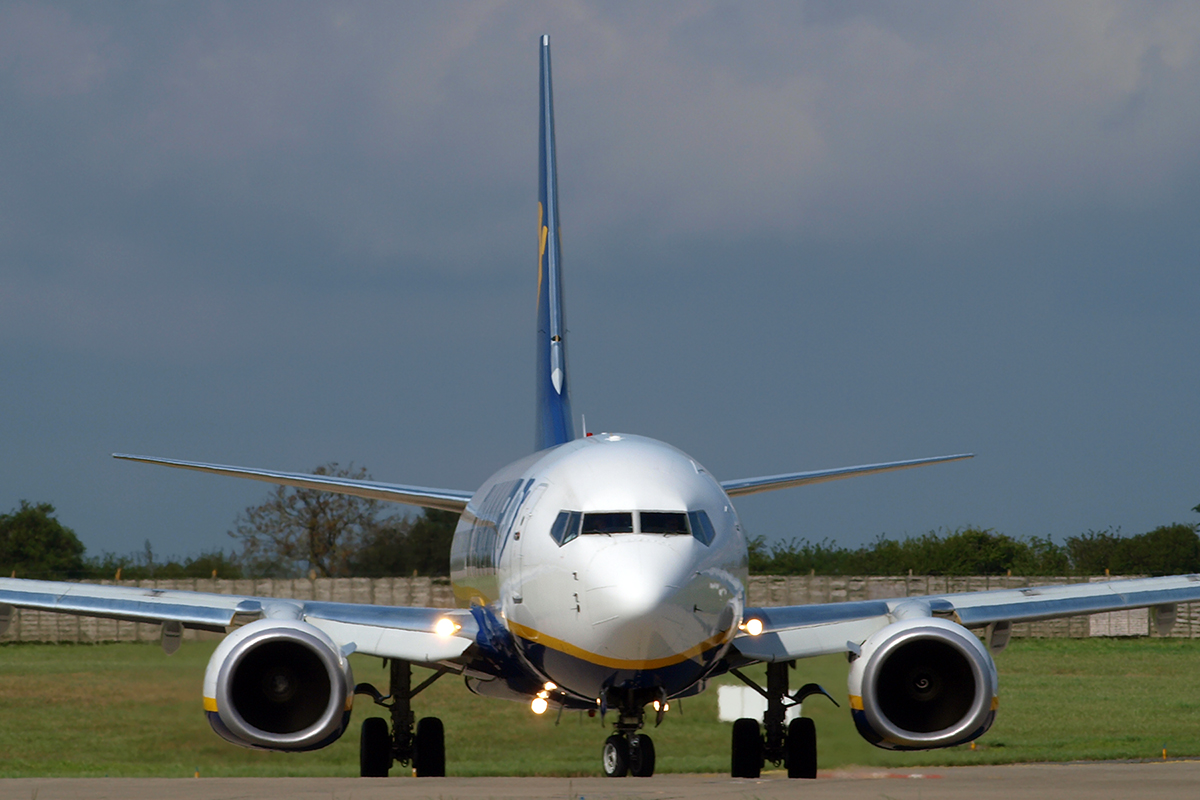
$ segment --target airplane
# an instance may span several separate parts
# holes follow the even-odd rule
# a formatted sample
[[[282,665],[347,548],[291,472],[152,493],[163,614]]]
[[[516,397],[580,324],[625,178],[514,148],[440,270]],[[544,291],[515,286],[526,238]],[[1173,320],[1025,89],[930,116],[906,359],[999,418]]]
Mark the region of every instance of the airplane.
[[[203,707],[214,732],[235,745],[274,751],[307,751],[331,745],[349,727],[354,695],[363,694],[390,712],[362,722],[360,775],[384,778],[395,763],[412,766],[418,776],[446,775],[444,728],[438,717],[416,718],[412,701],[432,682],[453,673],[475,694],[527,703],[533,711],[585,709],[615,720],[601,750],[601,768],[607,777],[653,776],[656,750],[644,727],[663,722],[674,700],[700,693],[714,677],[730,673],[766,697],[764,720],[741,718],[732,725],[731,776],[756,779],[767,762],[785,767],[789,778],[816,778],[817,736],[810,717],[786,720],[788,708],[829,691],[812,683],[791,690],[788,673],[805,657],[839,653],[849,658],[849,709],[860,735],[882,749],[921,750],[969,743],[987,732],[997,714],[998,678],[992,656],[1005,648],[1014,622],[1150,606],[1161,632],[1171,628],[1177,603],[1200,600],[1200,575],[782,607],[747,607],[748,547],[732,498],[768,491],[965,459],[965,454],[721,481],[684,452],[657,440],[623,433],[577,433],[571,411],[563,293],[549,36],[540,39],[540,97],[535,452],[498,470],[474,492],[119,454],[123,459],[458,512],[449,563],[456,608],[395,607],[0,578],[0,633],[23,608],[161,624],[163,649],[174,653],[186,628],[227,633],[211,657],[203,682]],[[354,652],[383,657],[390,664],[388,693],[355,680],[347,657]],[[765,687],[746,675],[744,668],[765,663]],[[414,687],[412,665],[430,667],[434,674]]]

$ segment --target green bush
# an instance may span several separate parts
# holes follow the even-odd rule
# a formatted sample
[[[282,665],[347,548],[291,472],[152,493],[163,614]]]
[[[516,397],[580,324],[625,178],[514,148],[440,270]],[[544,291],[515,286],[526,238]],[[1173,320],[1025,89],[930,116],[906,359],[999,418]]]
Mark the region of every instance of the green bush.
[[[1139,574],[1160,575],[1200,572],[1200,540],[1196,525],[1174,524],[1132,537],[1123,537],[1116,531],[1091,532],[1067,538],[1065,545],[1056,544],[1048,537],[1016,538],[989,529],[965,528],[945,533],[933,532],[897,541],[881,535],[873,543],[854,549],[838,546],[827,539],[815,544],[801,538],[768,546],[764,536],[750,539],[750,570],[752,574],[900,575],[911,574],[948,576],[1017,574],[1022,575],[1099,575],[1108,570],[1113,574],[1135,575]]]

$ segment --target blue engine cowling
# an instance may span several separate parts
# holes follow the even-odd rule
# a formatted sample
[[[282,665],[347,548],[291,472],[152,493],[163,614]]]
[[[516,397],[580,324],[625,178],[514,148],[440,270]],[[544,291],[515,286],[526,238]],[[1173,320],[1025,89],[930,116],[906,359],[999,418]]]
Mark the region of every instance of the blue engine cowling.
[[[876,632],[864,642],[859,656],[852,662],[848,681],[852,715],[859,732],[870,743],[888,750],[918,750],[952,746],[974,740],[989,729],[994,719],[997,701],[998,679],[995,665],[980,639],[962,626],[941,618],[924,617],[898,621]]]
[[[279,751],[301,751],[321,748],[337,740],[348,726],[355,685],[350,664],[331,639],[316,627],[301,621],[264,619],[245,625],[227,636],[212,655],[204,679],[204,705],[211,727],[224,739],[240,746]]]

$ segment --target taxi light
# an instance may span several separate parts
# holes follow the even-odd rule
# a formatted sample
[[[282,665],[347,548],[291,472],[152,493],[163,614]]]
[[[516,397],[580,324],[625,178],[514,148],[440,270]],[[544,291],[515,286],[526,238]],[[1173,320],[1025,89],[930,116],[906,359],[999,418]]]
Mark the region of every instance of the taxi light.
[[[558,688],[556,684],[552,682],[548,681],[544,685],[544,690],[548,691],[553,691]]]
[[[757,636],[761,634],[763,629],[763,624],[761,620],[754,618],[748,620],[741,626],[743,630],[751,636]]]
[[[449,637],[456,633],[462,627],[449,618],[443,617],[437,621],[434,628],[434,632],[441,637]]]
[[[546,711],[548,707],[548,702],[545,698],[537,697],[531,702],[531,709],[535,714],[540,715]]]

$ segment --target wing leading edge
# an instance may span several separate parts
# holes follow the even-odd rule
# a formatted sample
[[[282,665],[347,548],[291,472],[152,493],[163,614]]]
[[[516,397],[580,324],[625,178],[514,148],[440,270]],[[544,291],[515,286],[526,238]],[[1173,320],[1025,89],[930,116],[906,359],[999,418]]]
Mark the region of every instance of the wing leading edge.
[[[975,629],[996,622],[1027,622],[1045,619],[1167,605],[1200,600],[1200,574],[1076,584],[1047,586],[812,605],[745,609],[745,620],[758,619],[763,625],[761,634],[740,633],[733,644],[748,659],[771,662],[851,651],[874,632],[898,620],[916,617],[943,617]]]
[[[972,458],[975,454],[959,454],[943,456],[803,472],[790,473],[725,481],[721,482],[722,488],[732,497],[830,481],[871,474],[901,470],[932,464],[948,462]]]
[[[12,579],[0,579],[0,634],[13,619],[13,607],[152,624],[176,622],[187,628],[223,632],[260,619],[287,619],[304,621],[325,632],[339,646],[355,652],[428,664],[459,658],[473,642],[479,629],[469,610],[419,607],[399,607],[231,595],[150,588]],[[448,617],[454,624],[453,633],[437,633],[437,623]]]
[[[462,513],[473,493],[468,491],[411,486],[325,475],[276,471],[115,453],[114,458],[261,481],[280,485],[326,491],[372,499],[400,503]]]

